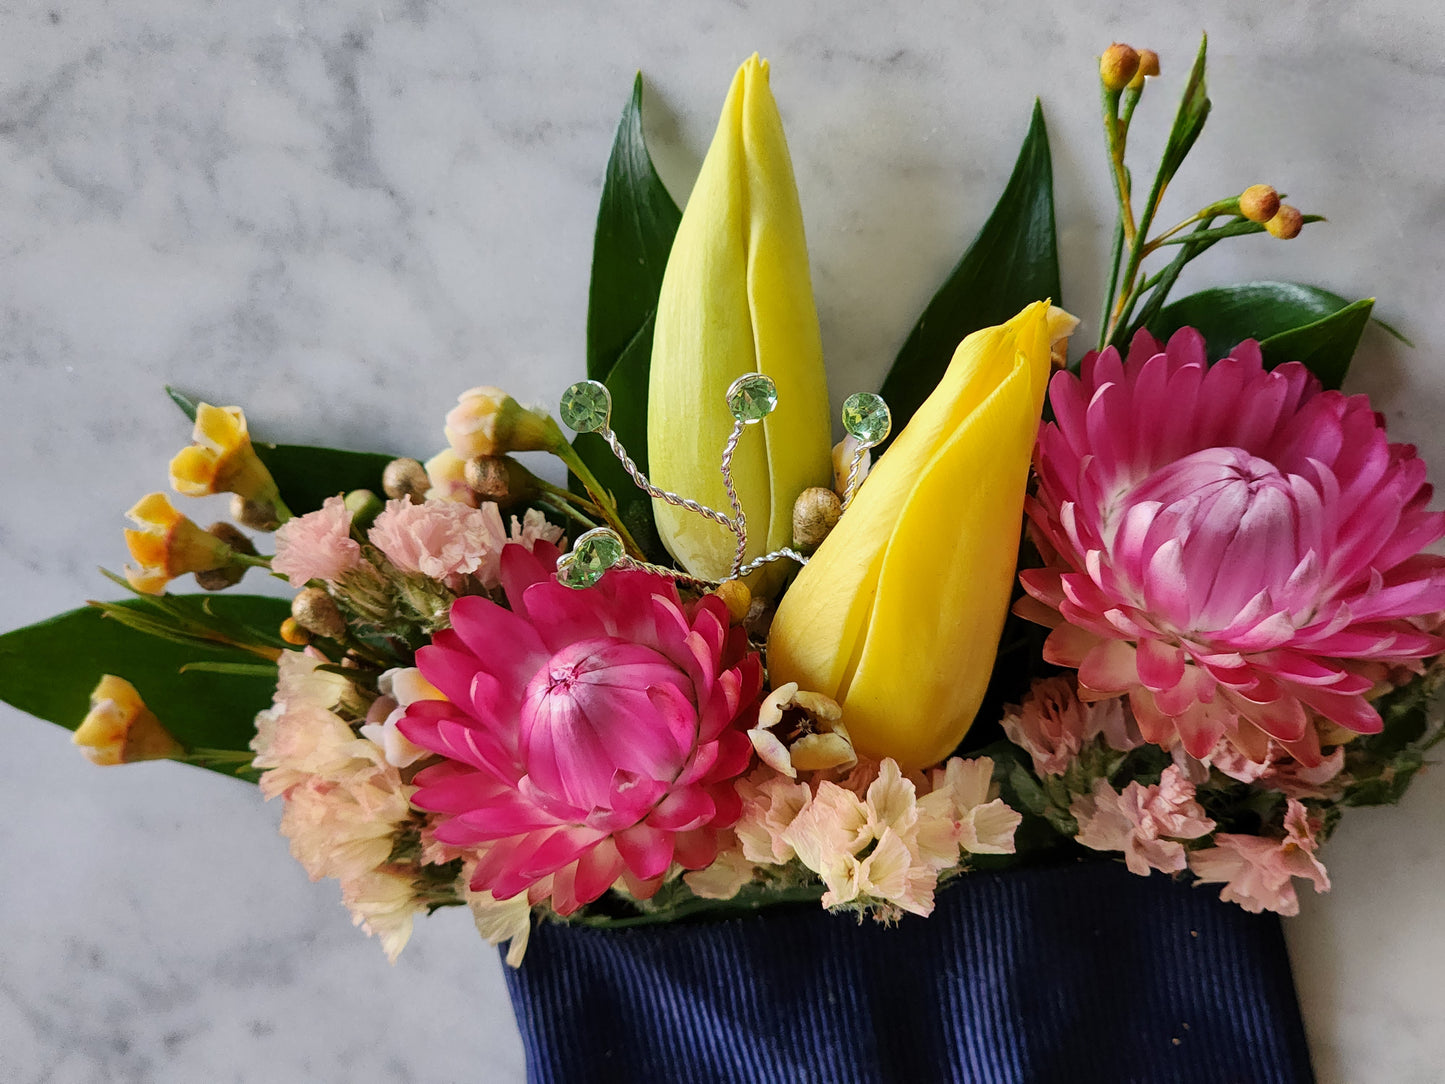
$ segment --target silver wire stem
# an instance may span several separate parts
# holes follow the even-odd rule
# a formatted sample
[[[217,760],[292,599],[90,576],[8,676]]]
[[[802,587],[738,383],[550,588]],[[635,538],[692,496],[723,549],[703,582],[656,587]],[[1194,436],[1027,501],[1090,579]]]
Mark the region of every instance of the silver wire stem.
[[[793,560],[801,566],[807,566],[809,559],[791,548],[785,547],[759,557],[735,570],[731,578],[740,578],[747,575],[768,563],[785,558]]]
[[[640,571],[664,577],[700,590],[707,591],[717,587],[717,581],[711,581],[692,576],[677,570],[627,557],[624,557],[611,567],[616,568]]]
[[[675,506],[681,507],[721,524],[731,530],[735,530],[732,519],[724,514],[699,503],[662,489],[650,482],[626,452],[613,430],[609,427],[596,431],[606,442],[636,485],[653,497]]]
[[[856,448],[852,457],[845,485],[845,489],[842,504],[842,510],[846,511],[854,496],[858,485],[857,478],[859,468],[863,458],[868,452],[868,445],[861,445]]]
[[[746,423],[741,420],[735,420],[734,426],[722,452],[721,470],[725,488],[734,515],[729,525],[737,539],[737,546],[729,577],[736,577],[745,555],[747,544],[746,517],[732,479],[731,466],[733,457]]]

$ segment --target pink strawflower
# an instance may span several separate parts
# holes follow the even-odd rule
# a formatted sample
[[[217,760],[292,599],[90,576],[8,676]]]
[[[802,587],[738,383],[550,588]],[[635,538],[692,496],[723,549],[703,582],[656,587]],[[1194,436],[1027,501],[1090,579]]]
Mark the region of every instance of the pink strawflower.
[[[1215,837],[1215,846],[1189,854],[1189,866],[1201,883],[1224,883],[1220,899],[1237,903],[1254,914],[1268,909],[1285,916],[1297,914],[1300,906],[1292,878],[1298,877],[1311,881],[1317,893],[1329,891],[1330,883],[1326,869],[1315,856],[1319,843],[1316,837],[1317,825],[1312,823],[1303,804],[1292,798],[1288,800],[1284,839],[1270,839],[1253,836],[1222,833]]]
[[[278,528],[275,534],[276,551],[272,561],[272,571],[287,576],[292,587],[300,588],[313,579],[332,583],[362,564],[360,545],[350,536],[351,514],[340,497],[330,497],[325,500],[321,509],[287,521]]]
[[[683,605],[672,581],[643,572],[613,570],[592,588],[576,591],[555,582],[556,548],[544,541],[503,547],[501,579],[511,610],[480,596],[461,597],[451,608],[452,629],[440,632],[416,655],[419,669],[450,701],[415,701],[397,726],[410,741],[447,759],[418,773],[414,805],[438,814],[433,832],[437,842],[477,854],[471,888],[503,901],[525,891],[532,903],[547,895],[562,915],[599,897],[620,878],[636,896],[652,895],[674,863],[690,870],[705,867],[717,857],[719,833],[736,822],[741,803],[732,782],[749,764],[753,748],[744,731],[752,722],[762,685],[761,665],[740,627],[730,628],[726,608],[714,595]]]
[[[1147,876],[1152,868],[1173,874],[1186,867],[1186,850],[1179,841],[1197,838],[1213,831],[1215,824],[1195,800],[1195,788],[1173,764],[1164,770],[1159,784],[1152,785],[1130,782],[1120,794],[1104,779],[1096,780],[1092,794],[1074,798],[1070,811],[1079,824],[1078,843],[1099,851],[1123,851],[1127,867],[1134,873]]]
[[[1127,751],[1142,743],[1137,730],[1121,699],[1111,698],[1090,703],[1079,700],[1073,680],[1063,675],[1036,679],[1020,708],[1006,711],[1001,723],[1009,739],[1029,752],[1037,774],[1062,775],[1077,758],[1084,744],[1102,735],[1109,747],[1118,751]]]
[[[1245,342],[1211,368],[1199,333],[1183,328],[1163,347],[1145,332],[1136,336],[1125,363],[1114,349],[1084,358],[1079,376],[1056,373],[1049,390],[1056,421],[1043,427],[1037,448],[1038,494],[1029,509],[1036,541],[1050,566],[1020,574],[1033,600],[1019,611],[1055,627],[1044,649],[1048,661],[1078,669],[1082,697],[1127,694],[1144,737],[1167,748],[1178,739],[1192,756],[1205,758],[1225,735],[1256,759],[1263,757],[1266,735],[1284,744],[1304,764],[1319,760],[1316,714],[1358,733],[1379,732],[1382,720],[1366,698],[1377,664],[1400,665],[1441,652],[1445,641],[1420,629],[1411,619],[1445,608],[1445,559],[1420,552],[1445,533],[1445,514],[1429,512],[1425,468],[1410,445],[1391,444],[1366,398],[1327,390],[1298,362],[1265,371],[1257,343]]]

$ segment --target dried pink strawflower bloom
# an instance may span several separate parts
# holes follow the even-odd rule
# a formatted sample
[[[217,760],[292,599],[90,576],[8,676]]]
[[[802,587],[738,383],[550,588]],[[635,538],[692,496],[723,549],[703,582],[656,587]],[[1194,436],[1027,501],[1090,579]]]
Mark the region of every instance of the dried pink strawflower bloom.
[[[1445,514],[1428,511],[1424,465],[1410,445],[1391,444],[1366,398],[1327,390],[1297,362],[1265,371],[1257,343],[1244,342],[1227,358],[1209,367],[1201,335],[1183,328],[1164,347],[1141,331],[1124,362],[1113,348],[1084,359],[1079,376],[1057,373],[1049,389],[1056,420],[1041,430],[1036,458],[1040,487],[1029,508],[1034,536],[1049,565],[1020,574],[1032,601],[1019,612],[1055,627],[1044,650],[1048,661],[1078,669],[1081,697],[1127,695],[1146,739],[1166,747],[1178,739],[1194,757],[1207,757],[1225,735],[1255,759],[1263,758],[1266,736],[1282,743],[1304,764],[1320,759],[1313,715],[1360,733],[1379,732],[1382,719],[1366,698],[1380,665],[1405,665],[1442,651],[1445,641],[1418,628],[1415,618],[1445,608],[1445,559],[1420,552],[1445,534]]]
[[[1151,868],[1171,873],[1185,869],[1187,852],[1180,841],[1207,835],[1216,826],[1194,799],[1196,789],[1173,764],[1164,770],[1159,784],[1147,785],[1131,781],[1120,794],[1104,779],[1096,780],[1092,794],[1074,798],[1070,811],[1079,824],[1078,842],[1097,851],[1122,851],[1130,871],[1147,876]]]
[[[1036,772],[1041,775],[1061,775],[1068,769],[1086,743],[1102,735],[1112,750],[1128,751],[1143,742],[1121,699],[1113,698],[1090,702],[1080,701],[1072,678],[1063,675],[1036,679],[1019,709],[1006,711],[1001,723],[1009,739],[1029,752]]]
[[[1329,891],[1330,883],[1326,869],[1315,856],[1319,843],[1316,836],[1318,830],[1301,801],[1289,799],[1285,820],[1284,839],[1269,839],[1256,836],[1222,833],[1216,836],[1212,847],[1189,854],[1189,867],[1203,883],[1222,883],[1221,900],[1236,903],[1255,914],[1267,909],[1285,916],[1297,914],[1300,906],[1292,878],[1298,877],[1311,881],[1317,893]]]
[[[437,814],[432,832],[437,842],[476,855],[471,889],[504,901],[524,892],[533,903],[546,896],[561,915],[597,898],[621,879],[636,896],[652,895],[674,863],[689,870],[709,866],[719,854],[719,834],[736,822],[741,803],[732,782],[752,760],[747,734],[763,684],[760,661],[715,595],[684,605],[672,581],[643,572],[613,570],[591,589],[571,590],[555,581],[556,548],[541,541],[502,548],[501,579],[511,610],[480,596],[464,596],[451,607],[451,626],[416,654],[421,673],[450,699],[415,701],[398,725],[408,740],[446,759],[418,773],[414,805]]]
[[[273,572],[287,576],[292,587],[300,588],[313,579],[333,583],[363,563],[359,543],[350,536],[351,514],[340,496],[327,498],[320,509],[292,519],[281,525],[275,533],[276,552],[271,565]]]

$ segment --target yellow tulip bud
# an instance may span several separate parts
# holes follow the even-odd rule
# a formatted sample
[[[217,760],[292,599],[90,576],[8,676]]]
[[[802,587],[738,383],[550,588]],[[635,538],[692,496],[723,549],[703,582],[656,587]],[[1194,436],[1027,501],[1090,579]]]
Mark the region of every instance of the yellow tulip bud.
[[[173,489],[185,495],[198,496],[219,493],[233,493],[258,504],[275,505],[279,500],[279,493],[270,472],[255,454],[244,415],[240,407],[216,407],[202,402],[197,408],[192,437],[193,443],[174,456],[170,464],[170,478]]]
[[[791,543],[793,502],[806,487],[829,484],[831,426],[818,323],[811,288],[801,211],[782,125],[768,83],[768,66],[754,55],[737,71],[721,119],[676,234],[661,288],[654,335],[648,408],[649,472],[655,484],[727,513],[731,509],[719,471],[720,453],[735,423],[724,398],[727,388],[741,375],[758,371],[776,382],[777,410],[742,436],[731,469],[750,532],[746,560]],[[725,527],[674,506],[654,500],[657,529],[669,552],[692,574],[718,580],[730,572],[737,540]],[[778,563],[752,583],[757,590],[775,587],[786,570]]]
[[[1050,367],[1049,305],[1040,301],[1005,324],[970,335],[959,347],[941,382],[875,466],[848,509],[780,602],[768,642],[769,676],[775,687],[791,681],[838,701],[855,747],[872,758],[892,757],[906,768],[923,768],[945,758],[969,728],[987,687],[1014,580],[1025,487]]]
[[[132,683],[113,675],[104,675],[90,696],[91,709],[72,736],[72,740],[94,764],[109,765],[180,756],[185,750],[145,705]]]

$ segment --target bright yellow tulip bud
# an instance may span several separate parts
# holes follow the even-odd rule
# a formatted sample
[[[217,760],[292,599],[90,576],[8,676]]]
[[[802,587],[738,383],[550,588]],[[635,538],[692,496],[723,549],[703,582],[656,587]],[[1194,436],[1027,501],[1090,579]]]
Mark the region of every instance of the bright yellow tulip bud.
[[[857,750],[873,758],[892,757],[906,768],[925,768],[948,755],[969,728],[987,687],[1014,580],[1025,490],[1045,389],[1051,370],[1047,303],[1035,303],[1004,325],[980,331],[963,340],[940,384],[877,463],[841,519],[781,600],[767,646],[772,686],[793,682],[837,700]]]
[[[91,709],[73,735],[72,740],[93,763],[106,766],[143,760],[179,757],[185,750],[146,706],[132,683],[113,675],[103,675],[90,697]]]
[[[171,485],[178,492],[190,497],[229,492],[259,504],[275,505],[280,501],[277,487],[269,471],[255,454],[244,415],[240,407],[217,407],[201,402],[197,407],[191,445],[179,452],[170,463]]]
[[[649,473],[656,484],[726,513],[731,510],[719,469],[721,451],[734,425],[724,392],[743,373],[761,372],[776,382],[777,410],[743,435],[733,460],[733,478],[750,528],[747,560],[791,543],[793,503],[803,489],[830,482],[831,424],[818,323],[812,294],[801,211],[781,122],[768,83],[768,66],[755,56],[740,67],[724,105],[722,117],[676,234],[661,288],[654,335],[648,411]],[[653,501],[659,535],[673,556],[692,574],[717,580],[730,573],[736,538],[723,526],[661,501]]]

